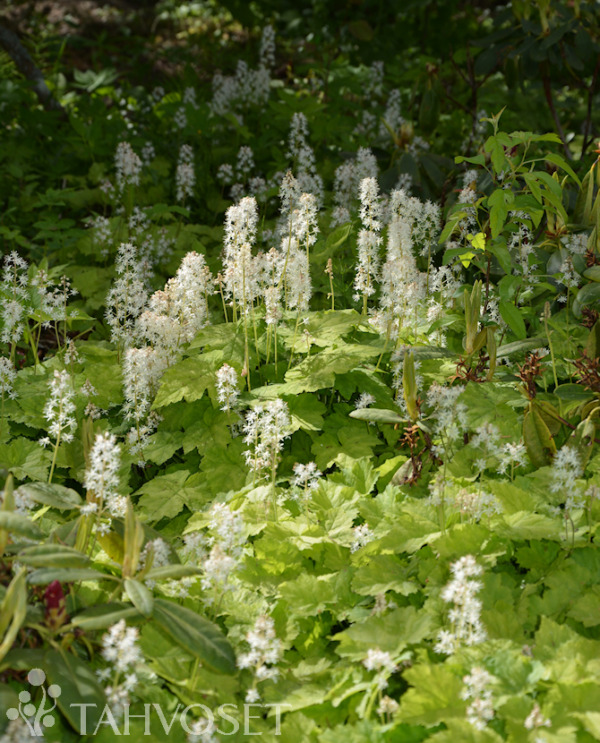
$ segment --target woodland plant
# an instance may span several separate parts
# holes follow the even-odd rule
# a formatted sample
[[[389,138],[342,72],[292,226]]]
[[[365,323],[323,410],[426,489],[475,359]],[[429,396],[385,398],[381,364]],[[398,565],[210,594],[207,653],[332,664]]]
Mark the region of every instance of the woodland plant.
[[[168,711],[187,710],[168,735],[177,742],[224,740],[215,710],[227,709],[229,724],[272,740],[323,741],[584,741],[597,739],[599,604],[596,535],[600,514],[597,422],[600,396],[600,167],[588,155],[592,123],[573,136],[502,130],[512,111],[480,116],[488,84],[501,75],[478,47],[463,46],[465,74],[458,85],[445,62],[423,66],[423,79],[407,76],[402,59],[351,65],[349,49],[368,35],[372,20],[315,31],[303,49],[280,38],[284,18],[273,10],[273,24],[244,36],[244,58],[216,53],[210,92],[188,67],[176,86],[165,78],[153,91],[76,75],[87,94],[64,99],[73,133],[64,136],[65,167],[32,137],[49,173],[34,172],[7,150],[7,178],[18,178],[21,201],[10,201],[0,232],[7,247],[0,290],[0,475],[0,698],[16,715],[0,721],[2,740],[24,739],[22,693],[38,704],[43,690],[26,690],[32,668],[63,688],[53,711],[56,739],[74,741],[88,734],[144,736],[147,710],[157,730]],[[552,68],[554,45],[568,57],[574,27],[589,35],[594,23],[552,2],[507,6],[499,14],[521,14],[519,29],[506,24],[506,37],[549,32],[538,49]],[[8,89],[1,105],[19,142],[21,127]],[[227,50],[242,28],[223,21],[217,37]],[[87,733],[71,705],[89,704]],[[34,120],[43,113],[24,98],[19,105]],[[259,4],[230,4],[237,13],[255,13]],[[464,148],[452,163],[447,147],[464,140]],[[468,103],[448,109],[455,88]],[[99,716],[106,703],[114,712],[114,726]],[[487,30],[497,22],[483,14],[477,24]],[[570,158],[577,136],[584,158]],[[524,45],[508,59],[530,54]]]

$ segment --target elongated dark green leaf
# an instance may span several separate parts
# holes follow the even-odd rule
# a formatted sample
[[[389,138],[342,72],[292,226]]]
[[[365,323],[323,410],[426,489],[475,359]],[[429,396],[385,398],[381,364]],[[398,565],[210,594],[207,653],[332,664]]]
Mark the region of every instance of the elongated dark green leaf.
[[[236,671],[235,655],[228,641],[217,626],[191,610],[162,599],[155,599],[154,619],[177,643],[190,652],[213,670],[222,673],[232,675]]]
[[[137,610],[146,617],[152,616],[154,605],[154,599],[150,590],[142,583],[134,579],[126,579],[124,583],[125,591]]]
[[[554,392],[561,400],[585,402],[594,398],[593,393],[589,392],[582,385],[569,383],[560,385],[556,388]]]
[[[535,467],[541,467],[550,463],[550,455],[556,452],[556,446],[547,425],[536,407],[532,407],[525,415],[523,425],[523,439],[529,456]]]
[[[498,358],[507,356],[513,353],[528,351],[544,347],[547,343],[547,339],[539,337],[534,337],[502,345],[497,351],[497,356]]]
[[[509,302],[500,302],[499,306],[499,310],[503,319],[519,340],[524,340],[527,335],[526,327],[522,316],[518,308],[513,304]]]
[[[87,630],[104,629],[116,623],[122,619],[129,620],[139,620],[143,617],[136,608],[124,602],[113,603],[93,606],[77,615],[72,620],[73,624]]]
[[[90,560],[88,556],[83,554],[77,550],[64,545],[54,544],[44,544],[27,548],[21,551],[18,556],[18,561],[29,566],[43,568],[43,567],[64,568],[68,567],[75,568],[85,568]]]
[[[4,529],[10,532],[34,539],[42,539],[43,534],[37,526],[31,519],[21,514],[10,511],[0,511],[0,529]]]
[[[56,580],[60,582],[92,581],[103,580],[111,580],[115,581],[119,579],[112,575],[93,569],[65,568],[44,568],[33,571],[28,577],[29,584],[46,584]]]
[[[34,482],[19,486],[19,491],[36,502],[62,510],[72,509],[82,505],[82,497],[74,490],[57,484],[40,482]]]
[[[105,694],[97,679],[96,674],[90,664],[65,651],[48,650],[44,657],[43,669],[46,673],[50,684],[60,685],[61,693],[56,699],[57,706],[76,731],[83,732],[81,721],[86,718],[86,726],[85,730],[88,734],[95,729],[106,704]],[[81,704],[93,705],[86,708],[87,716],[83,718]]]

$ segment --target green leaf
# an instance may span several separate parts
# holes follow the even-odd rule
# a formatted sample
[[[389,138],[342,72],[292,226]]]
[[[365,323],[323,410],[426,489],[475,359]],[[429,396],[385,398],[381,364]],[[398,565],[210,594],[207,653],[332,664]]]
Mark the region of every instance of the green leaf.
[[[336,651],[341,657],[346,657],[356,661],[362,660],[370,648],[377,647],[393,656],[398,654],[409,645],[420,643],[431,634],[434,624],[432,616],[426,611],[409,606],[396,609],[382,616],[370,616],[365,621],[353,624],[350,628],[336,634],[332,638],[341,643]]]
[[[573,170],[568,164],[562,157],[554,153],[550,153],[545,155],[546,160],[553,163],[569,174],[573,178],[577,184],[581,187],[581,182],[579,178]]]
[[[598,303],[600,302],[600,283],[592,283],[584,286],[579,290],[573,303],[573,312],[578,317],[582,317],[582,308],[585,306],[598,307]]]
[[[504,517],[504,522],[507,528],[498,525],[497,530],[498,534],[503,534],[514,539],[526,540],[539,539],[561,539],[561,525],[556,519],[552,519],[546,516],[528,511],[515,512]]]
[[[368,563],[357,569],[352,582],[352,590],[361,595],[377,596],[379,594],[384,594],[388,591],[394,591],[403,595],[407,595],[417,592],[420,586],[416,581],[409,580],[407,576],[408,572],[396,555],[381,554],[371,556]]]
[[[600,282],[600,265],[594,265],[584,271],[583,274],[584,277],[591,280],[595,282]]]
[[[21,514],[10,511],[0,511],[0,529],[4,529],[9,532],[33,539],[39,539],[43,538],[43,534],[37,526],[31,519]]]
[[[190,565],[174,564],[176,565],[166,565],[149,570],[145,576],[145,580],[150,580],[157,581],[169,579],[179,579],[185,577],[197,575],[202,572],[202,568],[198,566]]]
[[[400,415],[391,410],[372,408],[362,408],[360,409],[351,411],[349,414],[351,418],[366,421],[370,421],[380,423],[388,423],[392,424],[399,423],[407,423],[407,418]]]
[[[141,517],[152,524],[164,518],[173,518],[179,514],[186,505],[184,485],[190,474],[188,470],[178,470],[169,474],[156,477],[144,484],[136,493],[142,495],[137,505],[137,509]]]
[[[236,670],[236,661],[234,652],[229,643],[218,627],[190,609],[162,599],[156,599],[154,609],[154,619],[168,635],[180,645],[202,661],[213,670],[224,674],[233,675]]]
[[[519,310],[514,304],[507,302],[499,302],[499,310],[502,318],[519,340],[524,340],[527,336],[527,330],[522,316]]]
[[[29,478],[36,480],[47,480],[49,463],[49,453],[45,451],[37,441],[21,437],[0,446],[0,460],[5,468],[12,472],[17,480],[23,480]]]
[[[121,603],[99,604],[91,607],[73,617],[72,622],[74,625],[86,630],[92,630],[105,629],[117,623],[122,619],[129,620],[141,619],[143,617],[136,608],[126,603],[120,602]]]
[[[535,406],[531,405],[529,410],[525,414],[523,424],[523,437],[527,452],[534,466],[539,468],[550,463],[550,456],[556,452],[556,446],[549,430],[541,414]]]
[[[27,579],[30,584],[35,585],[41,585],[50,583],[56,580],[62,583],[66,583],[84,581],[93,581],[106,580],[119,581],[117,577],[94,569],[62,568],[42,568],[35,570],[29,574]]]
[[[144,584],[137,580],[127,578],[124,582],[125,592],[135,607],[143,616],[148,617],[152,616],[154,605],[154,599],[152,593]]]
[[[45,544],[27,548],[18,553],[18,561],[26,565],[38,568],[46,567],[61,568],[65,567],[84,568],[89,564],[90,558],[77,550],[67,546],[59,544]]]
[[[547,339],[540,337],[534,337],[502,345],[497,351],[497,358],[508,356],[514,353],[530,351],[539,348],[543,348],[547,343]]]
[[[558,385],[554,391],[554,393],[559,399],[570,402],[585,402],[594,399],[594,395],[579,384],[569,383]]]
[[[65,651],[49,650],[44,655],[43,667],[50,683],[60,686],[61,694],[56,699],[57,706],[75,730],[81,733],[80,724],[82,716],[78,705],[85,704],[93,705],[86,708],[87,714],[87,720],[86,731],[94,730],[100,718],[106,704],[105,694],[97,679],[94,668],[74,655]]]
[[[164,374],[153,404],[153,408],[160,408],[184,399],[188,402],[192,402],[201,398],[210,385],[214,385],[216,372],[222,365],[225,359],[221,350],[187,358],[171,366]]]
[[[463,701],[461,695],[464,685],[459,675],[452,673],[445,665],[421,662],[403,672],[404,678],[411,686],[402,697],[402,705],[399,714],[399,720],[429,726],[435,725],[441,722],[447,724],[453,718],[464,718],[466,702]]]
[[[83,504],[82,498],[75,490],[55,483],[35,482],[23,484],[19,488],[19,492],[38,503],[44,504],[60,510],[67,510],[79,507]]]

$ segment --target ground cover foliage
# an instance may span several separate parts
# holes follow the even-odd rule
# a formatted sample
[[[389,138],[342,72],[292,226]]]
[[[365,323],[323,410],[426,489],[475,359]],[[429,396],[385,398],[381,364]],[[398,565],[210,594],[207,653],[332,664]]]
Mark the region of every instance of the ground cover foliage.
[[[30,34],[24,36],[62,110],[44,110],[6,55],[1,58],[0,719],[1,741],[30,740],[21,702],[33,667],[62,689],[46,740],[116,739],[128,717],[154,704],[168,720],[187,707],[186,722],[166,731],[156,716],[149,736],[143,718],[130,718],[128,734],[153,740],[560,742],[600,740],[600,557],[595,543],[600,507],[600,168],[596,165],[598,22],[592,2],[414,3],[392,13],[382,3],[153,3],[22,19],[19,2],[5,16]],[[77,704],[94,704],[84,729]]]

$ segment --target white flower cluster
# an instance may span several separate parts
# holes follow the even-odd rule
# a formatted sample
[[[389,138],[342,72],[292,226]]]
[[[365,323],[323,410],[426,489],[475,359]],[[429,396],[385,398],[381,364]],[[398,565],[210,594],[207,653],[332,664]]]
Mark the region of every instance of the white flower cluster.
[[[361,525],[353,527],[354,538],[350,548],[352,553],[357,551],[375,538],[374,534],[366,522]]]
[[[399,709],[400,706],[398,702],[392,698],[386,695],[384,695],[381,699],[377,708],[377,714],[381,716],[386,716],[393,717]]]
[[[471,673],[463,678],[464,688],[460,696],[465,700],[471,700],[466,710],[467,721],[477,729],[482,730],[486,727],[488,722],[494,717],[494,711],[491,691],[488,686],[494,681],[494,677],[483,668],[478,666],[471,669]]]
[[[574,508],[581,507],[583,500],[581,489],[577,483],[577,479],[582,477],[583,473],[583,469],[578,451],[573,447],[566,443],[555,455],[552,464],[550,492],[555,493],[560,493],[563,498],[566,508],[571,511]]]
[[[483,472],[490,464],[489,459],[496,463],[496,471],[500,474],[504,474],[510,469],[513,476],[515,467],[524,466],[527,460],[526,449],[523,442],[501,444],[501,436],[497,427],[491,423],[485,423],[476,429],[475,433],[472,437],[470,443],[475,447],[483,451],[483,455],[475,461],[474,465],[479,472]]]
[[[147,542],[140,554],[139,565],[140,570],[144,569],[147,565],[151,569],[166,566],[170,564],[171,553],[171,549],[168,543],[160,537],[158,537]],[[144,583],[151,589],[157,584],[153,579],[145,579]]]
[[[147,305],[148,296],[142,276],[137,248],[131,243],[122,243],[119,248],[115,265],[117,276],[110,289],[106,299],[106,306],[105,319],[111,331],[111,341],[119,346],[128,347],[133,343],[136,337],[135,326],[137,319]]]
[[[207,321],[207,307],[208,295],[212,288],[212,279],[203,255],[193,251],[186,254],[175,276],[167,282],[164,289],[156,292],[141,308],[141,294],[133,310],[128,312],[123,298],[113,304],[112,317],[121,337],[126,327],[128,341],[141,340],[150,344],[140,348],[128,347],[126,351],[123,366],[125,404],[124,411],[126,418],[135,422],[135,426],[127,435],[132,452],[140,455],[146,438],[154,429],[157,421],[148,414],[160,379],[165,370],[177,357],[181,344],[190,342]],[[119,292],[113,286],[114,295],[121,298],[131,281],[123,282],[124,290]],[[140,279],[132,279],[140,284]]]
[[[72,441],[77,427],[77,422],[74,416],[76,407],[73,401],[74,393],[71,376],[65,371],[55,370],[53,375],[49,381],[50,396],[44,408],[44,415],[49,424],[48,432],[58,445],[61,441],[68,442]],[[39,441],[44,445],[50,444],[49,439],[45,438]]]
[[[185,144],[180,148],[178,165],[176,171],[176,197],[178,202],[185,202],[187,198],[192,198],[196,180],[194,166],[194,155],[191,146]]]
[[[128,627],[123,619],[109,628],[108,633],[104,634],[102,640],[102,656],[110,665],[98,673],[100,680],[106,680],[112,677],[116,680],[120,675],[125,674],[124,679],[119,683],[113,682],[113,684],[105,687],[106,696],[109,703],[115,706],[118,714],[129,702],[129,694],[139,682],[134,668],[143,662],[144,658],[138,644],[139,630],[134,627]]]
[[[359,192],[359,186],[362,180],[366,178],[376,179],[378,174],[377,160],[369,148],[360,147],[354,160],[348,160],[336,169],[334,177],[334,208],[332,214],[331,228],[351,220],[351,212],[356,202],[356,197]]]
[[[219,72],[214,75],[212,82],[213,95],[210,107],[213,114],[219,116],[223,116],[233,112],[241,123],[242,120],[241,112],[255,106],[263,105],[268,101],[271,81],[270,71],[267,67],[259,66],[256,70],[249,67],[245,61],[238,60],[235,75],[231,76],[226,76]]]
[[[218,401],[221,405],[221,410],[227,413],[229,413],[236,408],[238,399],[240,393],[238,389],[238,378],[236,370],[228,364],[224,364],[216,373],[216,381],[217,397]]]
[[[375,283],[380,280],[380,264],[379,247],[382,241],[379,233],[381,229],[381,206],[379,202],[379,188],[376,178],[365,178],[360,183],[359,195],[361,204],[360,215],[363,226],[358,235],[358,261],[354,287],[356,293],[354,297],[355,301],[362,297],[365,309],[367,305],[367,299],[375,293]]]
[[[361,662],[368,671],[375,671],[377,685],[379,689],[383,689],[387,687],[389,677],[398,669],[389,652],[383,651],[378,648],[370,648],[365,659]]]
[[[451,630],[441,630],[438,636],[438,642],[435,647],[436,652],[450,655],[463,644],[470,645],[478,644],[486,640],[487,635],[480,618],[482,605],[476,595],[483,587],[481,581],[474,579],[483,572],[472,555],[466,555],[451,565],[451,571],[454,577],[443,589],[441,596],[445,602],[455,604],[448,614],[451,624]]]
[[[141,158],[144,165],[148,165],[155,159],[156,155],[155,149],[153,143],[148,140],[143,146],[141,152]]]
[[[87,504],[81,508],[83,513],[101,513],[105,506],[111,518],[125,516],[127,505],[127,498],[119,494],[120,482],[118,473],[121,463],[119,446],[114,435],[110,433],[101,433],[96,435],[90,454],[89,464],[84,477],[84,486],[88,492]]]
[[[292,162],[298,183],[301,191],[314,194],[320,206],[323,201],[323,182],[316,169],[316,161],[314,153],[308,142],[308,121],[303,113],[294,113],[291,120],[287,156]]]
[[[306,464],[296,463],[293,468],[294,475],[293,484],[294,486],[303,490],[305,495],[318,487],[322,473],[317,467],[316,462],[310,462]]]
[[[187,734],[187,743],[219,743],[219,738],[215,737],[218,729],[213,720],[205,718],[200,718],[188,724],[189,731]]]
[[[359,397],[354,406],[356,410],[364,409],[367,408],[375,402],[375,398],[372,394],[364,392]]]
[[[442,452],[446,451],[449,444],[457,439],[466,428],[466,419],[467,405],[458,401],[464,389],[463,387],[448,387],[433,383],[427,392],[427,404],[431,411],[431,416],[434,422],[432,427],[435,434],[441,438],[441,444],[435,450]]]
[[[172,363],[182,343],[190,342],[207,321],[207,305],[208,295],[212,288],[212,278],[202,254],[191,251],[186,254],[175,276],[168,281],[163,290],[154,293],[148,303],[148,307],[137,319],[137,337],[144,339],[157,351],[167,366]]]
[[[140,182],[140,176],[142,168],[142,161],[128,142],[122,142],[117,145],[115,157],[116,179],[118,190],[122,192],[127,186],[138,186]]]
[[[481,491],[470,490],[462,487],[454,497],[454,506],[459,513],[463,516],[470,517],[477,521],[484,517],[488,517],[502,512],[502,505],[494,495]]]
[[[258,207],[254,197],[245,197],[236,205],[229,207],[226,213],[223,264],[224,262],[224,278],[225,296],[232,304],[244,314],[249,311],[255,298],[259,292],[259,281],[258,264],[252,257],[252,246],[255,240],[258,221]]]
[[[215,503],[208,513],[208,535],[201,532],[194,532],[184,537],[184,545],[180,553],[183,562],[202,566],[201,586],[205,592],[204,603],[211,606],[226,592],[236,588],[230,580],[241,560],[246,539],[243,519],[240,513],[233,511],[225,504]],[[196,582],[195,576],[171,583],[170,592],[180,597],[188,596],[189,588]]]
[[[396,338],[408,317],[412,320],[416,329],[421,317],[427,314],[425,299],[433,300],[430,293],[436,290],[440,292],[440,301],[450,289],[446,267],[442,267],[441,272],[430,272],[431,286],[429,296],[427,290],[427,274],[418,270],[415,255],[425,250],[426,255],[432,240],[437,240],[437,234],[434,228],[435,219],[428,206],[417,199],[410,197],[402,190],[394,190],[390,196],[388,235],[386,260],[381,272],[382,277],[379,314],[380,313],[382,324],[391,337]],[[437,279],[437,286],[432,285]]]
[[[3,298],[1,304],[2,333],[0,337],[0,342],[10,344],[16,344],[22,336],[26,317],[30,304],[28,293],[28,263],[14,251],[4,256],[2,281],[0,285],[0,293]]]
[[[270,25],[268,25],[263,28],[261,38],[259,54],[260,67],[265,68],[273,68],[275,64],[275,54],[276,50],[275,37],[275,29]]]
[[[540,727],[551,727],[551,720],[543,715],[538,703],[536,702],[527,718],[525,719],[524,724],[525,729],[530,730],[536,729]]]
[[[266,470],[270,471],[272,477],[274,478],[279,460],[280,453],[283,447],[283,441],[288,437],[291,423],[287,403],[279,399],[260,403],[247,413],[243,429],[245,436],[244,441],[249,447],[244,453],[246,463],[255,476],[263,476]]]
[[[6,394],[10,399],[14,399],[18,396],[14,389],[14,383],[16,379],[16,371],[10,359],[5,357],[0,357],[0,393],[3,399]]]
[[[126,418],[134,421],[139,425],[149,411],[158,381],[165,368],[158,354],[150,347],[143,348],[131,348],[127,350],[123,364],[124,390],[125,401],[124,410]]]
[[[281,642],[276,636],[273,618],[262,614],[256,621],[252,630],[247,633],[246,640],[250,647],[249,651],[238,655],[237,664],[240,669],[253,668],[255,677],[255,684],[264,680],[269,679],[276,681],[279,675],[279,669],[274,666],[280,661],[282,653]],[[247,702],[256,702],[259,697],[254,685],[245,698]]]

